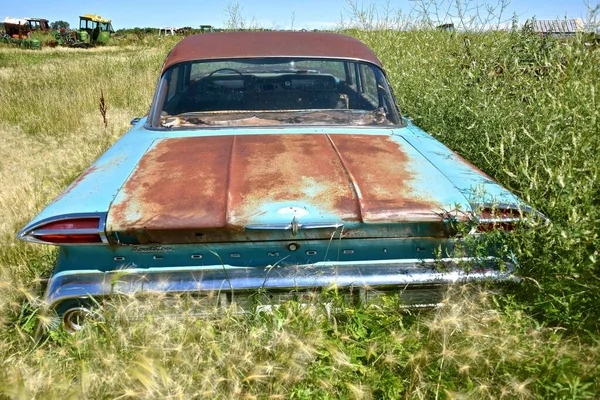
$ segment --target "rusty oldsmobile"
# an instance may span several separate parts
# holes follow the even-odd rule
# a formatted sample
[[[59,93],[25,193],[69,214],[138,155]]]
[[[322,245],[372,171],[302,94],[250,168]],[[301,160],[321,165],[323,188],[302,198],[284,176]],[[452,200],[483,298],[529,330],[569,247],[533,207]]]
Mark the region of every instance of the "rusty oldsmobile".
[[[148,116],[132,120],[133,127],[18,234],[22,240],[59,246],[58,260],[44,295],[49,308],[57,310],[68,330],[78,330],[89,311],[89,299],[101,300],[114,294],[180,293],[198,296],[211,291],[228,304],[256,290],[288,295],[332,286],[357,293],[391,291],[405,294],[418,293],[414,302],[432,302],[435,290],[452,282],[512,279],[512,261],[491,251],[486,255],[456,252],[457,243],[467,236],[482,236],[497,226],[508,229],[525,215],[536,213],[517,197],[401,115],[380,61],[366,45],[350,36],[308,32],[232,32],[189,36],[176,45],[164,62]],[[456,222],[473,224],[467,235],[458,235]]]

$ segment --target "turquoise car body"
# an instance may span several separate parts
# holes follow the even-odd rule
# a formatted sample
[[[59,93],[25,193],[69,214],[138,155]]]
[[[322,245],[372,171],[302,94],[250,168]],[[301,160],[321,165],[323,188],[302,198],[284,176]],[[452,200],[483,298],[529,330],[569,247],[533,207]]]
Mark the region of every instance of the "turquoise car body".
[[[394,126],[300,125],[197,127],[183,129],[157,129],[147,117],[137,119],[133,127],[18,233],[22,240],[60,245],[58,259],[44,295],[49,307],[63,313],[78,309],[87,298],[101,299],[115,294],[180,293],[222,292],[230,303],[239,294],[260,290],[293,293],[327,287],[421,293],[416,303],[431,303],[437,300],[427,297],[428,290],[456,282],[513,279],[512,262],[491,251],[487,255],[455,253],[456,243],[465,239],[454,229],[457,222],[472,224],[474,237],[486,233],[476,228],[482,224],[513,223],[523,215],[534,212],[528,205],[406,118]]]

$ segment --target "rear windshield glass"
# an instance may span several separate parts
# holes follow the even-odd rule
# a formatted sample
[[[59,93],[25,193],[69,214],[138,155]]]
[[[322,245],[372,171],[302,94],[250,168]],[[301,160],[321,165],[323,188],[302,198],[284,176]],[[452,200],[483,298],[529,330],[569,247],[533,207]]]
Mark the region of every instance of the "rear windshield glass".
[[[400,123],[399,114],[384,75],[378,67],[368,63],[338,60],[280,58],[256,58],[228,60],[188,62],[175,65],[165,72],[160,81],[152,118],[152,126],[161,128],[180,128],[206,126],[313,124],[318,125],[395,125]]]

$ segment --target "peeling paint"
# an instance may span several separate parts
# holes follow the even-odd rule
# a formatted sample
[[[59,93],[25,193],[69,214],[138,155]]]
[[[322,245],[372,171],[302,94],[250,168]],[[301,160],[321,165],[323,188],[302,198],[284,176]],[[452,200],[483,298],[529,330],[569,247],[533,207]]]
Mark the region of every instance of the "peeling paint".
[[[431,222],[429,233],[441,234],[443,228],[433,226],[440,221],[439,212],[444,206],[422,187],[428,185],[419,169],[421,161],[406,153],[402,144],[390,136],[305,134],[301,135],[249,135],[171,138],[161,140],[143,156],[138,166],[119,192],[110,209],[107,221],[107,231],[121,237],[135,237],[134,243],[187,243],[226,240],[262,240],[285,239],[290,232],[249,232],[244,229],[247,225],[263,224],[288,225],[294,217],[302,224],[342,223],[347,225],[348,232],[359,231],[370,237],[385,235],[393,237],[414,235],[415,222]],[[335,228],[303,232],[304,237],[330,239]]]

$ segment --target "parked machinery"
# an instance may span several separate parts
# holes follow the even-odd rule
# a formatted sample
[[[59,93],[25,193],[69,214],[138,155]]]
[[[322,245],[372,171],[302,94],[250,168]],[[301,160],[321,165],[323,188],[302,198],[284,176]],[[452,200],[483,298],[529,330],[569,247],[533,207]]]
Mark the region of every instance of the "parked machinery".
[[[110,34],[114,32],[112,27],[111,20],[105,19],[99,15],[89,14],[85,14],[79,17],[80,22],[78,31],[72,30],[63,30],[56,32],[55,36],[58,43],[61,45],[72,47],[91,47],[100,44],[100,45],[105,44],[110,40]]]
[[[105,19],[98,15],[89,14],[80,15],[80,22],[79,33],[82,41],[92,44],[106,44],[110,38],[110,34],[115,32],[112,27],[111,20]]]
[[[37,38],[32,38],[31,34],[35,32],[48,32],[49,28],[48,20],[39,18],[20,18],[6,17],[3,22],[5,32],[0,32],[0,42],[8,43],[27,48],[40,49],[40,42]]]
[[[52,32],[56,41],[50,43],[71,47],[80,47],[85,48],[105,44],[110,40],[110,34],[114,32],[111,21],[103,18],[99,15],[89,14],[85,14],[79,17],[79,30],[62,29]],[[32,33],[37,32],[47,33],[50,32],[50,26],[47,19],[35,18],[16,18],[8,17],[3,20],[4,32],[0,32],[0,42],[8,43],[27,48],[34,48],[39,49],[41,46],[39,38],[32,37]]]

